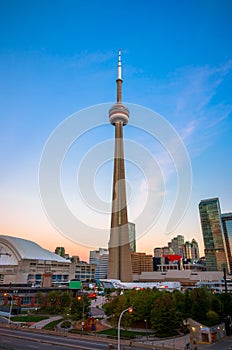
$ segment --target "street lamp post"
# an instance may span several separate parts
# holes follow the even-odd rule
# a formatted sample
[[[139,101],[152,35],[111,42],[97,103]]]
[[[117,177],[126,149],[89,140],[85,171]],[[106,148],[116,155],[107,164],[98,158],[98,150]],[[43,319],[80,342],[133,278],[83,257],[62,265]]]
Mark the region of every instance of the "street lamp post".
[[[85,307],[84,300],[83,296],[78,296],[77,300],[78,299],[80,301],[82,301],[82,333],[84,330],[84,319]]]
[[[84,323],[84,317],[85,319],[84,313],[85,315],[85,308],[84,299],[82,299],[82,318]]]
[[[118,324],[118,350],[120,350],[120,327],[121,319],[124,313],[128,311],[128,312],[132,313],[130,312],[133,312],[133,308],[131,307],[128,308],[122,311],[119,317]]]
[[[11,293],[7,292],[8,293],[4,293],[4,296],[10,296],[11,299],[9,312],[8,323],[9,325],[11,321],[11,316],[13,305],[13,295]]]
[[[147,326],[147,319],[145,319],[144,322],[145,322],[146,330],[146,337],[148,341],[148,337]]]

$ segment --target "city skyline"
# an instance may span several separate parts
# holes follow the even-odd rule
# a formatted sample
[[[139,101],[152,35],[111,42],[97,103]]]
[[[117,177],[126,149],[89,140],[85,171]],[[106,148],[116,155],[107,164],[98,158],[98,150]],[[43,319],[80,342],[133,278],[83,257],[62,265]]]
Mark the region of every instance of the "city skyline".
[[[145,6],[138,1],[127,1],[116,8],[106,1],[94,2],[85,4],[78,1],[69,1],[69,6],[58,0],[55,7],[50,0],[46,3],[21,1],[11,1],[0,5],[1,21],[0,60],[1,166],[0,180],[1,206],[0,234],[30,239],[52,252],[55,246],[64,246],[71,255],[79,255],[82,260],[87,260],[89,250],[95,247],[75,243],[51,224],[42,207],[38,186],[38,172],[41,155],[46,142],[57,126],[70,115],[84,108],[115,100],[115,64],[117,60],[117,49],[122,47],[124,74],[123,101],[141,105],[158,113],[177,130],[190,156],[192,171],[192,191],[188,208],[181,222],[168,236],[165,232],[167,219],[175,201],[178,183],[174,165],[157,140],[133,127],[134,115],[125,130],[125,137],[138,143],[149,149],[156,160],[163,175],[165,185],[161,191],[165,198],[161,213],[152,229],[144,235],[136,228],[138,239],[136,243],[138,251],[152,253],[154,246],[161,246],[180,233],[188,240],[194,237],[198,242],[203,256],[203,241],[198,210],[198,202],[205,198],[219,197],[223,213],[232,211],[231,199],[232,195],[230,158],[232,118],[232,100],[230,90],[232,75],[232,48],[230,43],[232,31],[230,16],[232,5],[230,1],[215,2],[175,1],[148,1]],[[110,232],[110,215],[100,221],[96,213],[90,216],[81,200],[77,199],[76,180],[77,169],[82,159],[95,145],[113,137],[112,127],[108,125],[81,136],[64,163],[62,190],[70,208],[84,220],[91,221],[94,225],[109,228],[108,239]],[[138,198],[128,196],[128,220],[136,223],[139,207],[146,199],[143,176],[126,160],[126,175],[131,188],[138,190]],[[98,194],[103,200],[110,203],[112,183],[112,162],[108,162],[96,172],[95,187]],[[125,20],[119,28],[117,21],[122,15]],[[109,116],[103,116],[107,125]],[[148,168],[148,173],[152,178],[153,174]],[[109,242],[104,238],[105,248]]]

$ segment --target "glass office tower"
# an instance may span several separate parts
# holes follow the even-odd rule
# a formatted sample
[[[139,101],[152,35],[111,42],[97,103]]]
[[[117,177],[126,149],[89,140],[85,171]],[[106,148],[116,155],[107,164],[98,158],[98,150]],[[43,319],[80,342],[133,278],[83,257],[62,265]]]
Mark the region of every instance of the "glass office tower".
[[[226,214],[222,214],[221,217],[224,234],[226,246],[227,254],[229,262],[230,271],[228,272],[232,273],[232,213],[224,213]]]
[[[221,271],[225,268],[228,273],[229,267],[228,259],[222,225],[221,216],[220,204],[218,198],[213,198],[211,199],[202,200],[199,205],[199,209],[202,229],[204,244],[205,248],[206,268],[209,271]]]

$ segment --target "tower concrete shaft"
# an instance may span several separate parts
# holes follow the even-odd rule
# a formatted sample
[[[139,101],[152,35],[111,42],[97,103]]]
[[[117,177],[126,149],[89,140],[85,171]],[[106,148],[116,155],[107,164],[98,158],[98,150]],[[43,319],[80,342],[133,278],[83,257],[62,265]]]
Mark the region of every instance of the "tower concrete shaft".
[[[128,223],[127,212],[126,189],[125,176],[124,153],[123,130],[123,126],[128,123],[129,115],[129,110],[121,103],[121,88],[122,84],[121,73],[121,54],[119,50],[118,67],[117,92],[117,103],[110,109],[109,114],[110,121],[115,127],[115,144],[114,165],[113,188],[112,205],[111,228],[109,246],[108,275],[106,276],[110,279],[119,279],[122,281],[132,281],[132,270],[130,250]]]

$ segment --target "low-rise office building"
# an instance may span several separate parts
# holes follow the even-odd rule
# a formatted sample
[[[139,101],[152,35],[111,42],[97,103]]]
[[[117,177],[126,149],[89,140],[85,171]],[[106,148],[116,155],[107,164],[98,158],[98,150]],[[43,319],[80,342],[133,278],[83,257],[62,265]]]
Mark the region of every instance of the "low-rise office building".
[[[179,281],[182,289],[189,288],[193,288],[197,287],[197,283],[201,281],[210,282],[214,282],[221,281],[224,277],[222,271],[206,271],[184,270],[166,270],[168,271],[163,271],[143,272],[139,275],[133,275],[133,280],[140,282],[170,282]]]

